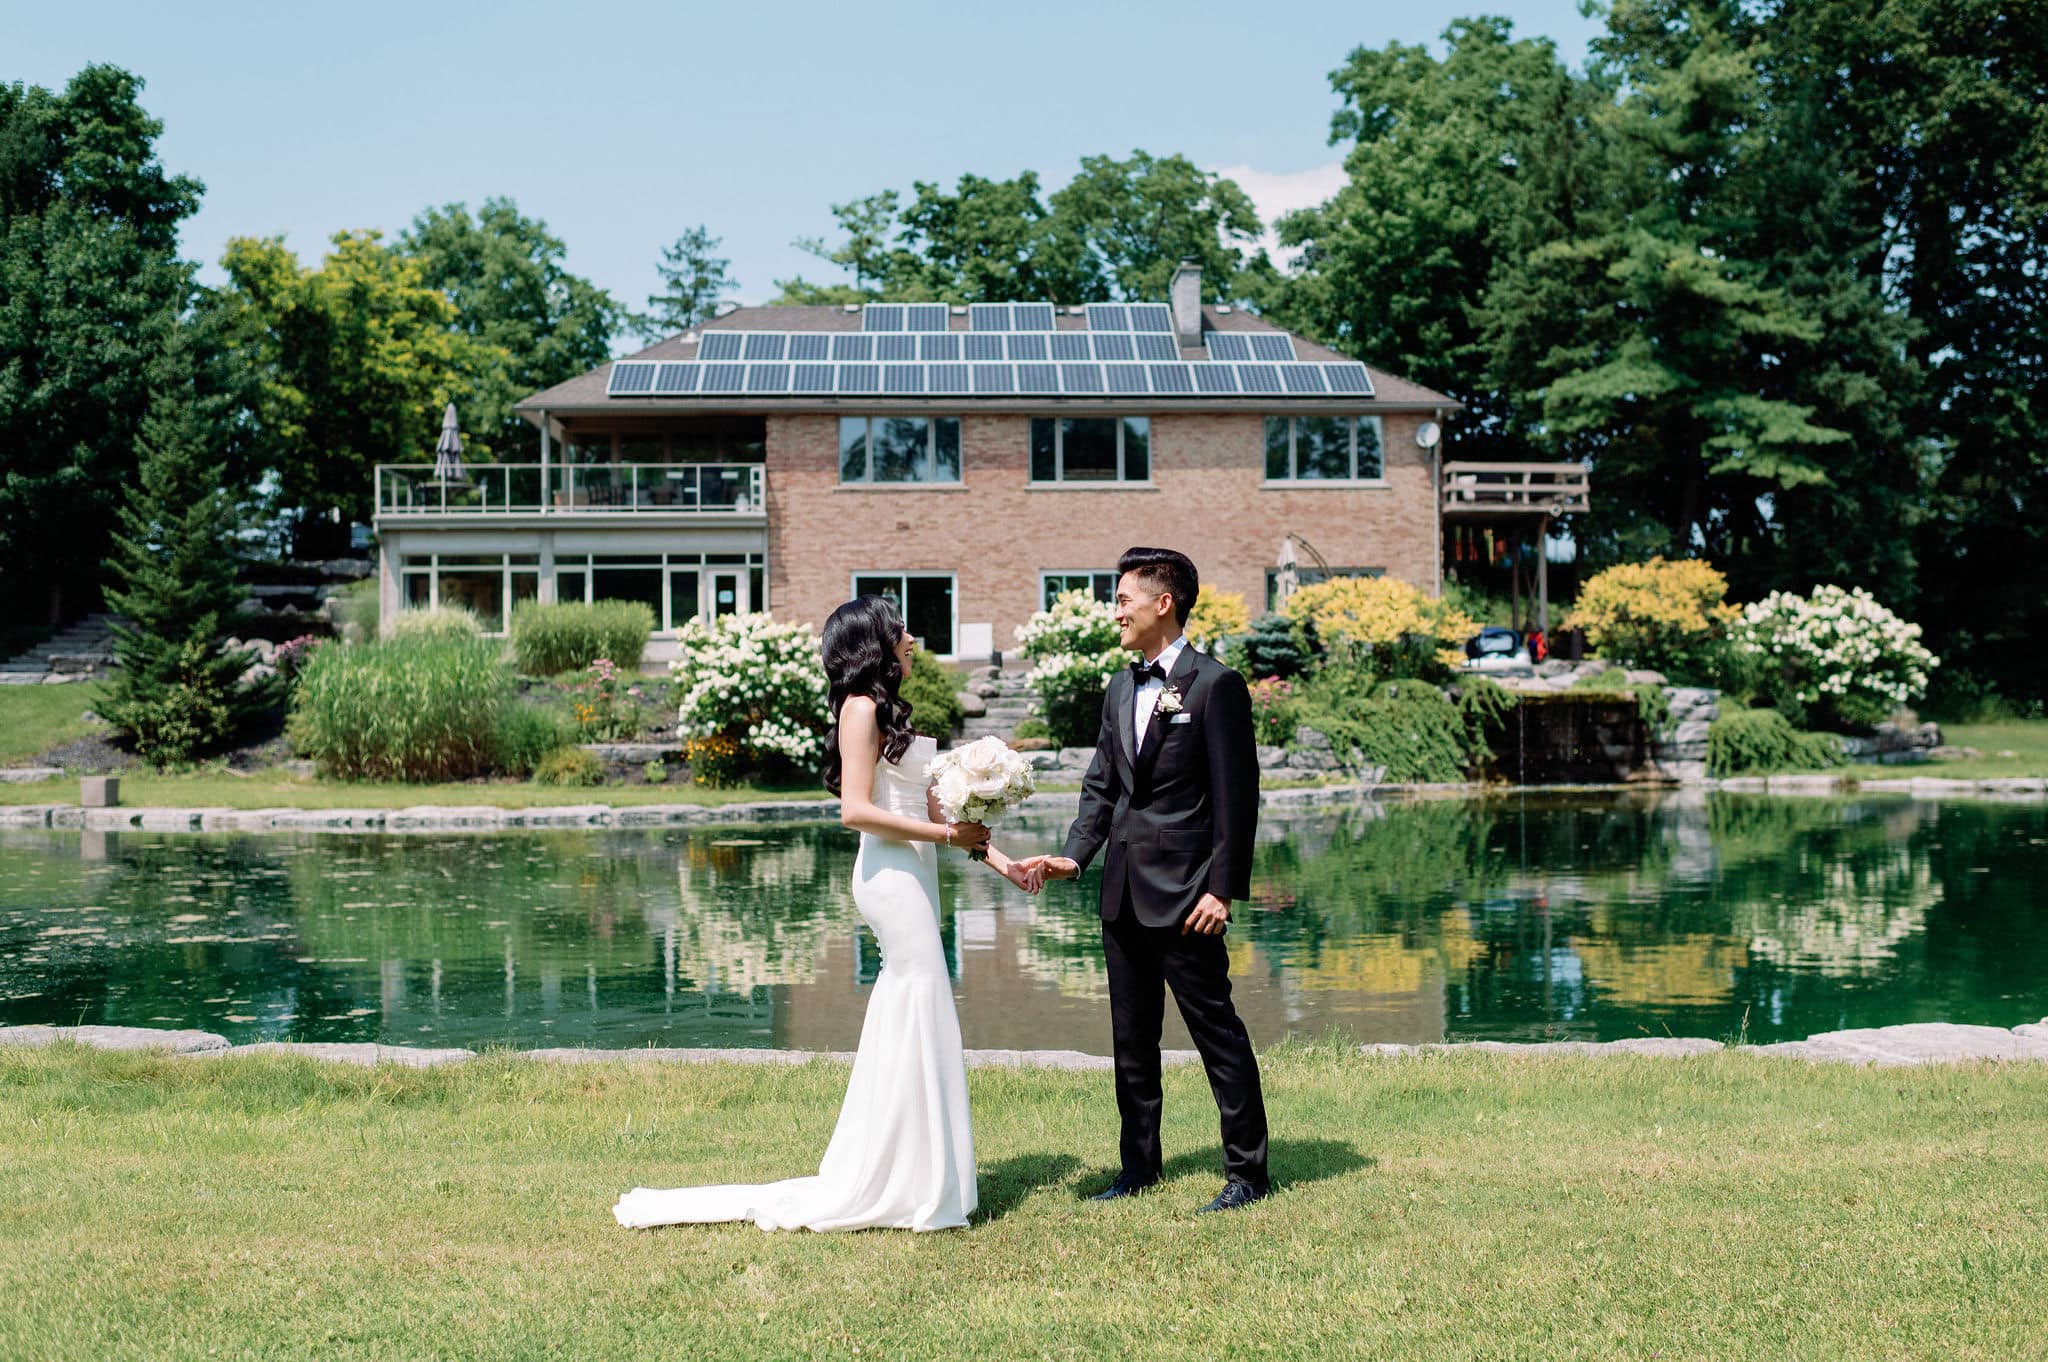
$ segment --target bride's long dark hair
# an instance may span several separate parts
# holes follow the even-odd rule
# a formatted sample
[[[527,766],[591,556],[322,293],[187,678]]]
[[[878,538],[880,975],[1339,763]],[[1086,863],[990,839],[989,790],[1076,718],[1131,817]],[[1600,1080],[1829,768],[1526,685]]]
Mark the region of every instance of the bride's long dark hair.
[[[910,725],[912,706],[899,695],[903,676],[894,652],[905,626],[894,608],[882,597],[865,594],[838,607],[825,622],[822,639],[823,664],[829,681],[828,705],[831,721],[825,737],[823,783],[834,795],[841,793],[842,759],[839,747],[840,716],[843,703],[849,695],[867,696],[875,702],[883,758],[891,762],[900,760],[914,735]]]

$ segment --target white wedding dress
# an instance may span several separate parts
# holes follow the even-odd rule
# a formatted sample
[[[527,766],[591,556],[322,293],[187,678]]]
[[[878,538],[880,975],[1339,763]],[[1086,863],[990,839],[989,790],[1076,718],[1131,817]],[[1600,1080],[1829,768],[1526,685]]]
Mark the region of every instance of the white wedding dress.
[[[752,1220],[764,1230],[897,1228],[925,1231],[964,1226],[978,1203],[962,1040],[940,933],[935,843],[897,842],[862,833],[851,885],[856,906],[879,940],[884,961],[870,998],[844,1102],[817,1175],[767,1184],[631,1190],[614,1205],[615,1218],[625,1227]],[[887,813],[927,819],[926,769],[937,750],[932,738],[918,736],[898,764],[877,762],[873,799]]]

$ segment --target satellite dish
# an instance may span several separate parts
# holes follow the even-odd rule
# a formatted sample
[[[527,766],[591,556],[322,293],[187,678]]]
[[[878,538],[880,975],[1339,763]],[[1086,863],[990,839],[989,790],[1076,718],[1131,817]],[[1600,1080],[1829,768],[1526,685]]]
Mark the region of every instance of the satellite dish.
[[[1440,443],[1442,433],[1440,425],[1434,421],[1424,421],[1417,427],[1414,438],[1417,446],[1425,450],[1433,449]]]

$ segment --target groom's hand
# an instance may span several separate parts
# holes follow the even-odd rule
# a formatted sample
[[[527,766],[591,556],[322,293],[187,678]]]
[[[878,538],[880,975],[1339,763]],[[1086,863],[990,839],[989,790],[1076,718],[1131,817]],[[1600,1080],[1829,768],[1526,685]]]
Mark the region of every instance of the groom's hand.
[[[1077,878],[1079,873],[1079,866],[1074,860],[1062,856],[1042,855],[1030,858],[1027,863],[1041,869],[1046,880]]]
[[[1211,893],[1205,893],[1183,923],[1180,934],[1186,935],[1190,932],[1206,935],[1222,934],[1226,929],[1230,918],[1228,902]]]

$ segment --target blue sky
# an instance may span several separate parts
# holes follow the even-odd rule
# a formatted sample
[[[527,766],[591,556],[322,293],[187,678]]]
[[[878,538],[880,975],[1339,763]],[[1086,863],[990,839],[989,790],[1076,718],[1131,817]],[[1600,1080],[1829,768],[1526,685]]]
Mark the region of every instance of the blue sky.
[[[58,87],[88,61],[119,63],[145,78],[144,104],[167,125],[160,145],[166,165],[206,183],[203,207],[184,229],[183,248],[217,282],[220,251],[232,235],[282,233],[303,259],[316,259],[333,231],[364,226],[397,232],[424,206],[507,194],[567,241],[569,265],[637,308],[653,288],[659,247],[700,221],[722,238],[744,301],[765,301],[792,272],[824,281],[835,272],[792,246],[794,237],[831,235],[830,204],[921,179],[950,183],[966,171],[999,178],[1035,168],[1048,191],[1066,181],[1084,154],[1177,153],[1239,179],[1266,213],[1322,198],[1335,184],[1340,151],[1328,145],[1329,73],[1354,46],[1436,41],[1450,18],[1482,11],[1509,15],[1520,34],[1547,33],[1575,65],[1598,29],[1571,0],[1494,0],[1480,4],[1373,4],[1045,3],[1012,7],[952,4],[537,4],[365,3],[345,6],[153,2],[7,6],[0,78]]]

